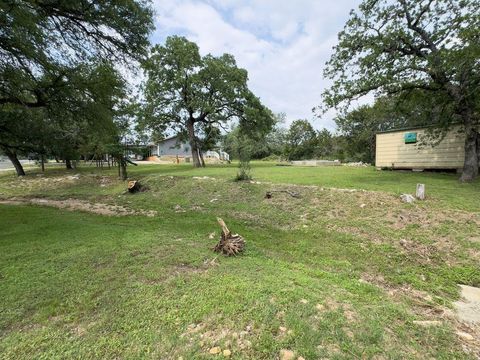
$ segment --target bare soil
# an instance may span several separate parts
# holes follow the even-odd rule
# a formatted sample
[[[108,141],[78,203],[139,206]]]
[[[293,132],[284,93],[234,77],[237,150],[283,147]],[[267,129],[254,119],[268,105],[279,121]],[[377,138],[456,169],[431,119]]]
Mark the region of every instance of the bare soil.
[[[0,200],[0,204],[13,205],[20,205],[29,204],[53,207],[70,211],[82,211],[107,216],[125,216],[138,215],[150,217],[157,215],[157,212],[153,210],[136,210],[117,205],[113,205],[102,203],[93,203],[83,200],[75,199],[71,198],[63,200],[59,200],[39,198],[10,198],[12,199]]]

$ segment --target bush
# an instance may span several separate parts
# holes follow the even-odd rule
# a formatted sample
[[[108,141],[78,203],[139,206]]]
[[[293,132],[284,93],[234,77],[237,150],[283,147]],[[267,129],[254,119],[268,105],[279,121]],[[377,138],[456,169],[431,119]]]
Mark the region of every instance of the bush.
[[[239,170],[234,180],[237,181],[247,181],[252,180],[251,172],[251,169],[249,161],[240,161],[239,166]]]

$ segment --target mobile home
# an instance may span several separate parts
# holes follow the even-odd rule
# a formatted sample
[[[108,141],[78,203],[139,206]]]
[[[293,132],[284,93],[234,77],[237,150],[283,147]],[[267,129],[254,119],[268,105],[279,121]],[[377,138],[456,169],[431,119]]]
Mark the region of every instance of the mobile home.
[[[420,170],[427,169],[462,169],[464,164],[464,149],[465,135],[461,130],[461,126],[455,126],[448,131],[440,141],[431,140],[429,129],[425,127],[400,129],[381,132],[376,134],[376,153],[375,164],[377,168],[404,169]]]

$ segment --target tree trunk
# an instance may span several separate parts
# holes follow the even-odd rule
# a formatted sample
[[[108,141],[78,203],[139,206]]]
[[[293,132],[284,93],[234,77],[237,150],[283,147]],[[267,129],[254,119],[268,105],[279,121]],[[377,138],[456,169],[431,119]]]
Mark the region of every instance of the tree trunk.
[[[41,171],[44,172],[45,170],[45,161],[43,153],[41,156]]]
[[[119,164],[119,178],[122,180],[127,180],[127,171],[126,167],[127,165],[125,159],[122,157],[120,157],[118,162]]]
[[[199,149],[198,148],[199,157],[202,167],[205,167],[205,162],[204,160],[202,151]]]
[[[478,176],[479,170],[479,158],[477,150],[477,143],[479,135],[478,132],[473,123],[473,119],[471,118],[470,114],[465,114],[463,117],[464,122],[465,134],[465,152],[464,165],[460,181],[465,182],[469,182],[474,180]]]
[[[187,123],[187,126],[189,141],[191,149],[193,166],[196,167],[202,167],[202,165],[199,158],[198,152],[198,148],[195,137],[194,128],[194,121],[193,119],[189,119]]]
[[[25,172],[22,165],[18,159],[16,154],[15,152],[10,150],[11,149],[3,149],[5,153],[14,166],[17,174],[17,176],[25,176]]]
[[[416,189],[416,198],[420,200],[425,200],[425,184],[417,184]]]
[[[478,164],[479,172],[480,174],[480,133],[477,132],[477,141],[476,145],[477,151]]]
[[[71,162],[71,160],[67,158],[66,160],[65,158],[66,169],[73,169]]]

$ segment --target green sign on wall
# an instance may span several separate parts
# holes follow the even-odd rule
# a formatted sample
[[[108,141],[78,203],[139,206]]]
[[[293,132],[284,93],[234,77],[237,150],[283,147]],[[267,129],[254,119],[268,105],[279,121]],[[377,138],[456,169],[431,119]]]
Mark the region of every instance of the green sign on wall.
[[[405,144],[412,143],[416,143],[417,141],[417,133],[415,132],[411,132],[409,133],[405,133],[404,137],[405,143]]]

